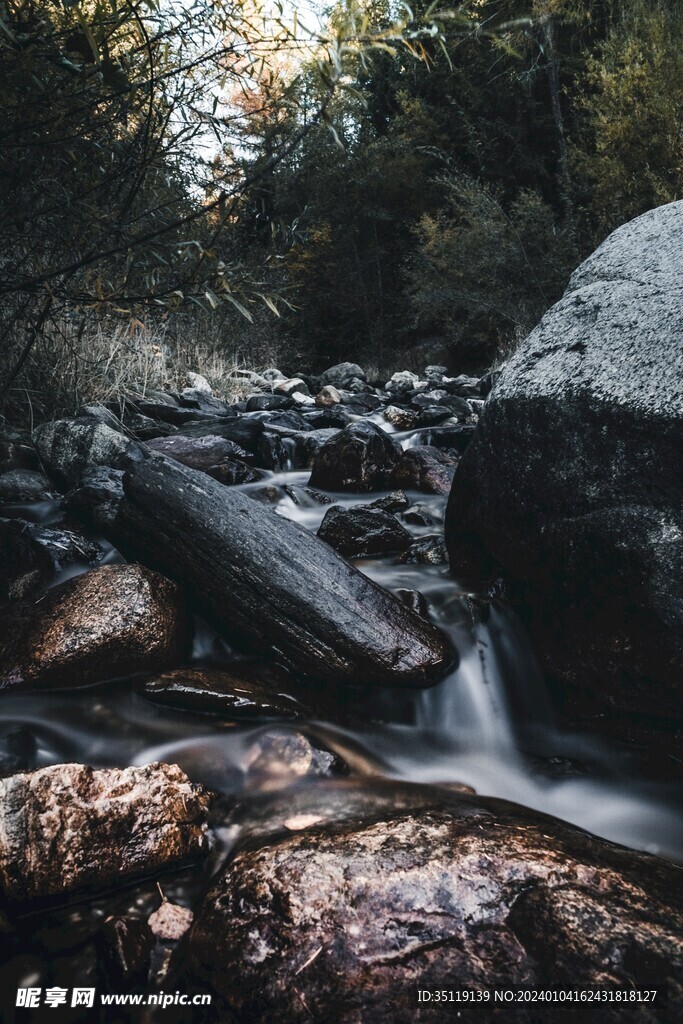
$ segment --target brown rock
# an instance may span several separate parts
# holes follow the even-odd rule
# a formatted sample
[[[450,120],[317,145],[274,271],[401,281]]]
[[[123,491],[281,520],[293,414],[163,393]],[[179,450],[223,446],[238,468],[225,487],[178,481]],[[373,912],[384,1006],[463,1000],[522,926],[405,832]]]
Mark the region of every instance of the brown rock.
[[[42,897],[59,897],[120,884],[124,880],[172,868],[195,859],[206,851],[208,843],[206,820],[208,797],[202,788],[192,785],[178,766],[155,763],[141,767],[96,770],[80,764],[57,765],[0,780],[0,887],[9,902],[32,901]]]
[[[335,406],[341,402],[341,395],[337,388],[331,385],[325,385],[315,397],[315,405],[327,408]]]
[[[61,584],[35,600],[29,600],[6,611],[3,616],[3,639],[0,643],[0,689],[37,687],[50,685],[74,687],[139,671],[163,669],[183,658],[188,638],[187,622],[180,588],[157,573],[138,565],[111,565],[98,568]]]
[[[427,493],[449,495],[458,460],[456,454],[427,445],[407,449],[394,469],[392,477],[392,486],[420,490]]]
[[[658,989],[669,981],[669,1020],[681,1014],[680,991],[675,986],[683,968],[682,869],[656,858],[627,851],[547,817],[500,801],[452,793],[444,789],[365,781],[361,784],[323,782],[273,802],[198,909],[189,939],[185,978],[188,985],[210,987],[229,1019],[241,1024],[262,1019],[277,1024],[315,1020],[385,1024],[435,1019],[434,1008],[417,1002],[417,989],[606,988]],[[512,1018],[509,1006],[491,1004],[483,1017],[479,1008],[458,1007],[459,1020],[567,1021],[566,1007],[518,1005]],[[653,1021],[663,1019],[644,1004],[623,1015],[623,1005],[602,1002],[593,1017],[581,1012],[582,1021]]]

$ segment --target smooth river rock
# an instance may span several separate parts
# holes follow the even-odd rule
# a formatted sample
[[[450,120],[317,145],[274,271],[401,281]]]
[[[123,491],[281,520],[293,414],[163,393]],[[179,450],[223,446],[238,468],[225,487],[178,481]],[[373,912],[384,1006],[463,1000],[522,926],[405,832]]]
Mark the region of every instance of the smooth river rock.
[[[381,489],[389,485],[392,471],[402,455],[402,447],[387,433],[368,420],[359,420],[349,425],[329,440],[318,450],[313,461],[310,486],[324,490],[363,492]]]
[[[62,897],[118,885],[130,879],[177,867],[200,857],[208,848],[207,817],[209,798],[202,788],[191,784],[181,769],[174,765],[154,763],[141,767],[96,770],[80,764],[61,764],[0,780],[0,891],[10,903],[31,902],[44,897]]]
[[[680,718],[680,681],[683,676],[683,311],[683,201],[655,209],[616,230],[574,273],[563,298],[552,308],[509,361],[486,402],[477,431],[458,468],[449,501],[446,532],[452,571],[461,578],[502,574],[514,583],[518,602],[550,669],[574,692],[588,695],[603,713],[607,708]]]
[[[371,558],[404,551],[411,545],[412,537],[394,515],[381,509],[361,506],[349,509],[333,505],[326,513],[316,535],[347,558]]]
[[[179,587],[156,572],[139,565],[108,565],[87,572],[53,588],[37,599],[28,600],[3,610],[0,625],[0,690],[52,686],[69,688],[142,671],[162,670],[180,661],[186,652],[189,635],[185,606]]]
[[[183,964],[183,981],[189,990],[209,988],[218,1002],[215,1018],[240,1024],[328,1021],[338,1024],[410,1024],[413,1020],[520,1021],[671,1021],[682,1012],[683,922],[681,869],[666,862],[617,847],[550,818],[503,802],[441,789],[364,780],[360,782],[325,782],[287,793],[278,800],[250,809],[244,839],[196,912]],[[612,1003],[570,1008],[532,1005],[490,1005],[433,1007],[417,1001],[417,990],[590,988],[659,989],[669,983],[669,1017],[663,1018],[646,1006],[628,1007]]]
[[[173,669],[168,672],[152,676],[142,684],[140,691],[145,697],[158,703],[191,710],[216,714],[229,719],[256,718],[291,718],[312,717],[311,704],[305,699],[299,700],[291,692],[300,689],[286,670],[267,662],[243,660],[221,667],[201,667],[193,666]]]

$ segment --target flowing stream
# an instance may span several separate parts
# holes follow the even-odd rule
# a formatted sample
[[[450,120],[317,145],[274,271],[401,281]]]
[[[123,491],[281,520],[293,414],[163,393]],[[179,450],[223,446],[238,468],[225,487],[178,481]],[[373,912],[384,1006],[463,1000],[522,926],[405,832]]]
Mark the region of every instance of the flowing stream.
[[[343,757],[353,773],[382,775],[411,781],[466,784],[481,794],[500,797],[555,815],[612,841],[683,861],[683,834],[678,787],[669,781],[644,777],[630,751],[588,735],[566,733],[557,724],[547,689],[521,625],[503,603],[484,604],[462,590],[444,566],[398,565],[390,559],[357,561],[358,568],[389,589],[418,589],[427,600],[431,617],[451,636],[460,658],[457,667],[438,685],[425,691],[370,691],[359,678],[357,692],[345,699],[344,726],[325,720],[285,725]],[[79,690],[3,694],[0,704],[0,744],[30,738],[34,767],[71,760],[98,766],[122,766],[160,760],[179,763],[194,781],[201,781],[229,796],[245,792],[251,746],[273,724],[231,724],[211,716],[154,705],[135,693],[135,680],[118,680]],[[316,531],[328,507],[306,493],[307,472],[285,471],[245,488],[258,500],[273,501],[276,513]],[[192,659],[196,664],[218,664],[232,656],[230,648],[202,621],[197,619]],[[441,532],[445,498],[414,493],[408,495],[421,510],[425,525],[406,525],[417,537]],[[17,506],[3,512],[48,524],[61,521],[59,503],[45,502],[31,506]],[[337,504],[352,506],[382,495],[330,495]],[[423,432],[393,435],[406,447],[425,440]],[[104,561],[121,558],[108,544]]]

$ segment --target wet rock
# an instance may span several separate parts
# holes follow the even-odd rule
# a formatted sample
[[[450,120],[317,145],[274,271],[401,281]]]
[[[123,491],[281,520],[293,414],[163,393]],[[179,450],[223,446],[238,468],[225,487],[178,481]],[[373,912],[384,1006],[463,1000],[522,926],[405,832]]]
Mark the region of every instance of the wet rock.
[[[323,781],[303,792],[290,790],[262,806],[260,825],[252,827],[196,912],[183,967],[187,988],[208,986],[224,1015],[239,1024],[265,1019],[275,1024],[328,1020],[348,1024],[362,1020],[401,1024],[444,1017],[415,999],[417,989],[443,989],[446,978],[469,990],[536,988],[588,988],[652,989],[670,983],[670,1020],[682,1012],[680,990],[674,981],[683,969],[680,869],[656,858],[627,851],[544,816],[506,803],[433,787],[406,786],[363,780],[363,784]],[[540,1016],[537,1005],[515,1005],[514,1021],[566,1021],[567,1009],[544,1003]],[[510,1006],[492,1003],[483,1019],[480,1006],[458,1010],[466,1021],[511,1021]],[[624,1022],[623,1004],[601,1003],[593,1021]]]
[[[193,785],[176,765],[154,764],[139,767],[95,770],[79,764],[62,764],[0,780],[0,886],[6,899],[13,903],[94,891],[143,875],[148,875],[192,861],[204,853],[209,843],[206,822],[209,798],[201,788]]]
[[[201,437],[193,438],[177,436],[152,440],[148,441],[148,447],[165,455],[191,468],[206,472],[226,460],[237,458],[244,459],[248,453],[236,443],[228,439],[209,434]]]
[[[347,411],[340,406],[333,406],[328,408],[308,409],[302,411],[302,416],[311,429],[329,428],[333,427],[341,429],[347,425],[350,421],[350,417]]]
[[[38,471],[25,469],[14,469],[0,475],[0,504],[6,503],[47,500],[55,496],[50,489],[50,484],[44,474]]]
[[[440,365],[428,365],[425,369],[424,377],[431,384],[441,384],[448,371],[447,372],[447,367]]]
[[[17,600],[28,595],[51,581],[68,566],[80,563],[94,565],[103,555],[102,548],[81,534],[67,529],[46,527],[17,519],[0,519],[0,587],[10,599]]]
[[[463,423],[471,421],[473,413],[473,404],[474,400],[469,400],[456,396],[451,395],[443,398],[439,405],[447,409],[452,417]]]
[[[343,362],[327,369],[321,374],[321,379],[324,384],[329,384],[333,385],[337,388],[344,388],[348,382],[355,378],[362,380],[366,380],[366,375],[362,368],[357,364],[347,362]]]
[[[257,482],[264,478],[265,474],[241,459],[235,458],[233,459],[225,459],[219,464],[209,467],[207,474],[221,483],[230,486]]]
[[[0,647],[0,690],[49,686],[74,687],[135,672],[161,670],[182,659],[188,640],[188,625],[181,593],[177,586],[155,572],[138,565],[110,565],[97,568],[55,587],[39,598],[23,602],[3,611]]]
[[[341,402],[341,395],[337,388],[332,385],[325,385],[315,397],[315,405],[323,407],[333,407]]]
[[[274,383],[274,393],[284,395],[288,397],[293,397],[298,394],[310,397],[307,384],[300,378],[290,378],[284,380],[278,381]]]
[[[403,453],[400,445],[373,423],[366,421],[359,421],[349,425],[323,445],[314,458],[309,486],[326,490],[336,490],[365,492],[379,489],[388,486],[392,471]]]
[[[347,558],[370,558],[403,551],[409,547],[412,541],[411,535],[407,532],[394,515],[380,509],[372,509],[362,506],[349,509],[333,505],[326,513],[317,532],[317,536]]]
[[[229,719],[254,718],[290,718],[313,717],[312,705],[304,698],[299,699],[294,695],[299,688],[286,670],[268,662],[243,660],[223,667],[196,667],[178,668],[146,680],[139,690],[145,697],[158,703],[196,711],[217,714]]]
[[[120,470],[139,455],[142,446],[127,439],[120,433],[92,419],[78,419],[54,421],[41,425],[34,433],[34,443],[41,459],[51,474],[68,483],[76,483],[84,471],[94,466],[105,466]]]
[[[461,375],[455,378],[448,378],[443,382],[443,386],[453,395],[463,398],[480,398],[479,382],[477,378],[466,376],[468,375]]]
[[[384,408],[383,415],[386,420],[399,431],[405,431],[414,429],[419,424],[419,415],[417,411],[410,409],[403,408],[393,405]]]
[[[278,789],[302,779],[328,777],[344,770],[344,765],[336,755],[313,745],[307,737],[297,732],[271,730],[260,735],[248,750],[245,761],[246,775],[246,785],[248,789]],[[285,827],[294,828],[291,821],[285,820]]]
[[[187,588],[198,609],[223,633],[240,645],[263,652],[265,645],[301,673],[343,684],[358,678],[377,685],[427,685],[444,675],[453,659],[452,648],[442,633],[403,606],[395,597],[365,577],[303,527],[272,514],[268,508],[239,491],[223,487],[209,477],[174,462],[149,455],[141,464],[133,463],[123,479],[124,494],[112,519],[110,503],[104,502],[107,530],[119,549],[141,556]]]
[[[105,921],[97,938],[99,960],[107,987],[114,992],[127,991],[143,985],[147,982],[154,943],[154,935],[148,923],[142,920],[126,916],[116,917],[112,916]]]
[[[197,410],[203,415],[222,418],[234,418],[236,414],[233,408],[228,403],[201,390],[187,388],[176,396],[180,406],[186,409]]]
[[[394,592],[405,604],[417,613],[424,617],[428,617],[428,604],[426,599],[422,593],[418,591],[409,589],[399,589]]]
[[[426,445],[413,447],[404,451],[392,474],[392,485],[411,490],[419,490],[427,493],[447,495],[450,491],[458,460],[457,454]]]
[[[199,438],[208,434],[230,440],[254,456],[257,452],[259,439],[264,430],[264,424],[259,418],[245,417],[241,417],[231,421],[212,420],[202,424],[188,424],[179,429],[179,434],[185,437]]]
[[[162,423],[147,416],[137,413],[131,413],[124,416],[126,429],[137,439],[141,441],[146,441],[158,438],[173,436],[178,433],[179,428],[168,423]]]
[[[347,391],[340,392],[342,399],[342,403],[346,408],[348,412],[354,415],[365,415],[380,408],[384,402],[376,395],[371,393],[355,393]]]
[[[439,565],[448,562],[446,546],[441,536],[434,535],[425,537],[413,542],[406,552],[401,555],[397,561],[402,564]]]
[[[390,380],[386,382],[385,387],[386,392],[393,396],[404,396],[411,392],[420,388],[425,389],[429,386],[426,381],[421,381],[417,375],[409,371],[401,371],[393,374]]]
[[[510,360],[485,405],[474,441],[457,468],[445,526],[453,572],[476,583],[480,567],[511,579],[537,647],[553,674],[575,693],[600,698],[604,708],[680,718],[680,681],[683,671],[683,476],[672,468],[683,464],[683,351],[680,329],[683,307],[679,256],[683,240],[683,202],[657,208],[616,230],[574,273],[563,298],[551,309]]]
[[[246,412],[263,411],[267,411],[292,408],[294,404],[292,397],[282,394],[274,394],[272,395],[262,394],[248,396],[246,404]]]
[[[371,509],[380,509],[387,512],[396,513],[402,512],[409,507],[410,501],[402,490],[398,490],[390,493],[367,504],[365,507]]]

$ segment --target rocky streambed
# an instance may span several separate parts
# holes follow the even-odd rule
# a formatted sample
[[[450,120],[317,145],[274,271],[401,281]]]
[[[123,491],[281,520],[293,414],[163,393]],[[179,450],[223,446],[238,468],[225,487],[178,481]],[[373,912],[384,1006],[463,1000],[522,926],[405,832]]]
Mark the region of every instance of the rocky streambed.
[[[493,526],[507,530],[508,508],[492,523],[484,448],[499,419],[496,375],[454,377],[441,366],[369,383],[361,367],[343,363],[318,376],[244,373],[246,399],[227,405],[196,375],[182,392],[132,395],[116,407],[83,407],[75,417],[0,438],[0,558],[4,604],[0,613],[0,926],[2,990],[95,987],[99,993],[178,991],[211,994],[211,1008],[184,1009],[177,1020],[257,1022],[437,1020],[446,1010],[418,1001],[418,989],[600,988],[607,990],[661,990],[657,1003],[583,1005],[581,1019],[665,1021],[682,1013],[680,763],[671,744],[600,728],[599,714],[578,725],[558,698],[564,683],[518,616],[529,607]],[[567,1020],[566,1007],[459,1006],[461,1019]],[[57,1007],[55,1020],[156,1020],[154,1009]],[[459,480],[485,501],[481,533],[464,551],[477,526]],[[611,671],[606,705],[614,713],[615,671]],[[474,589],[467,572],[478,558],[479,578]],[[635,708],[630,669],[627,710]],[[28,1019],[12,1006],[8,1021]]]

